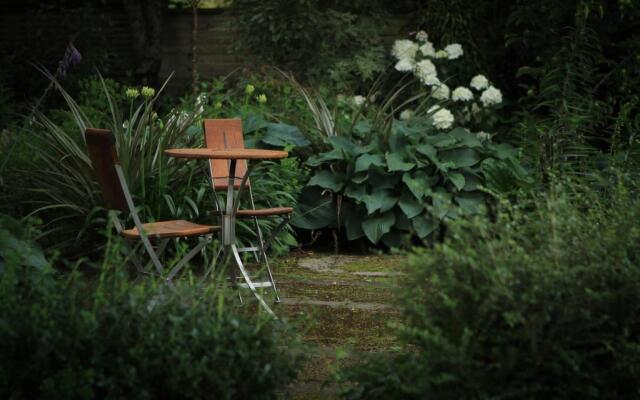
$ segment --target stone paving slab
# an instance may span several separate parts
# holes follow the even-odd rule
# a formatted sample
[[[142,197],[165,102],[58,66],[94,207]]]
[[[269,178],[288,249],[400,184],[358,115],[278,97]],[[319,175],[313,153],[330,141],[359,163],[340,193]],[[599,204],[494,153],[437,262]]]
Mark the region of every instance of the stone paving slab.
[[[340,389],[331,379],[333,372],[354,362],[365,353],[387,351],[398,344],[388,322],[400,320],[400,313],[393,305],[393,292],[397,278],[403,276],[399,270],[404,261],[403,256],[377,255],[356,256],[350,255],[295,254],[287,258],[274,262],[274,272],[282,300],[275,312],[287,318],[307,318],[309,322],[301,330],[308,358],[297,379],[280,397],[284,399],[329,399],[338,398]]]

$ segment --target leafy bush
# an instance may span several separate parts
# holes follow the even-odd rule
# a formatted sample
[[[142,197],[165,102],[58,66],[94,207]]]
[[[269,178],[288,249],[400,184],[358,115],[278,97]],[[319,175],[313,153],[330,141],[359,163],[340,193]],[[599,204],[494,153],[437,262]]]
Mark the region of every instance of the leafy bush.
[[[202,288],[181,282],[174,292],[161,282],[149,280],[133,284],[121,266],[116,247],[112,247],[98,277],[86,277],[75,271],[68,275],[57,274],[48,266],[42,269],[25,268],[7,258],[0,271],[0,397],[13,399],[54,398],[92,399],[97,398],[226,398],[275,398],[274,390],[295,378],[297,358],[291,351],[296,341],[282,325],[262,315],[252,316],[225,302],[224,292],[211,288]]]
[[[495,222],[480,219],[454,223],[447,240],[430,250],[419,250],[410,258],[406,280],[398,297],[405,317],[397,330],[408,351],[390,358],[380,358],[356,371],[346,372],[345,378],[358,382],[346,398],[408,398],[542,399],[551,398],[574,399],[597,398],[636,399],[640,392],[640,228],[637,222],[640,216],[637,187],[619,184],[608,192],[596,193],[588,187],[559,185],[552,192],[514,206],[504,203],[498,208]]]
[[[417,41],[397,40],[392,51],[397,60],[395,69],[404,74],[398,77],[396,72],[382,76],[366,96],[357,96],[343,102],[343,107],[331,113],[322,97],[313,98],[303,88],[299,87],[317,121],[317,129],[325,135],[329,149],[309,159],[306,163],[316,169],[303,194],[293,224],[304,229],[343,228],[349,241],[365,237],[374,244],[380,241],[391,247],[410,245],[412,236],[425,239],[440,226],[440,222],[483,212],[487,198],[481,187],[505,193],[529,182],[530,178],[518,162],[518,153],[508,145],[492,143],[492,134],[484,132],[471,133],[470,129],[490,128],[493,109],[502,102],[502,94],[484,76],[478,75],[465,84],[457,74],[457,59],[463,55],[462,47],[454,43],[437,51],[424,32],[416,34]],[[386,81],[396,82],[387,94]],[[455,79],[460,86],[450,89]]]

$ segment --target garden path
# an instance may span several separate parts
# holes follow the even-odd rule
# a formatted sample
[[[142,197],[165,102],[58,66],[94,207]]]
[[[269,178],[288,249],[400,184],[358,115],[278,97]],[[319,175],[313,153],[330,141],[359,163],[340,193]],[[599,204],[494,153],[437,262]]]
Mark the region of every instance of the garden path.
[[[286,399],[329,399],[338,397],[339,389],[335,384],[327,383],[337,368],[347,366],[370,353],[390,350],[396,343],[388,323],[399,318],[398,310],[392,304],[392,290],[399,275],[398,271],[405,258],[400,256],[380,255],[355,256],[337,255],[318,255],[310,253],[295,253],[291,256],[278,260],[274,268],[275,277],[279,285],[282,302],[276,309],[277,315],[294,320],[305,319],[303,337],[307,359],[298,379],[279,397]]]

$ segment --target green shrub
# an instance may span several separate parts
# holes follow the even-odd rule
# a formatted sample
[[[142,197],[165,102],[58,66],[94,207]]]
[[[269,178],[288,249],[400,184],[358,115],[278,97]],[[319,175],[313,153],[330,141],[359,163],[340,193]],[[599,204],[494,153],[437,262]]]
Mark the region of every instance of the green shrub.
[[[291,351],[296,341],[282,325],[262,315],[253,317],[226,303],[224,293],[219,290],[180,283],[174,292],[160,281],[147,280],[137,283],[131,281],[115,256],[118,252],[112,247],[98,277],[84,277],[76,271],[68,275],[57,274],[49,267],[41,269],[26,268],[15,262],[5,262],[0,270],[0,397],[8,399],[57,398],[79,399],[110,398],[220,398],[224,399],[275,398],[274,390],[294,379],[297,358]]]
[[[607,194],[597,194],[587,188],[558,187],[546,196],[516,206],[500,205],[495,221],[461,221],[453,225],[448,239],[431,250],[420,250],[410,258],[407,278],[399,297],[405,320],[397,328],[407,351],[390,358],[380,358],[357,370],[346,373],[345,378],[358,383],[348,393],[347,398],[522,399],[571,399],[600,398],[637,399],[640,393],[640,204],[637,194],[621,185]]]

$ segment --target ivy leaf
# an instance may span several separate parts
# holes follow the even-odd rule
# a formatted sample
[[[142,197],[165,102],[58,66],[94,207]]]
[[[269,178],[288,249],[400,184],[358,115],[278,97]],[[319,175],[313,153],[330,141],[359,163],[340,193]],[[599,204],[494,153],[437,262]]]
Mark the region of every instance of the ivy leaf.
[[[364,232],[367,237],[372,243],[376,244],[384,234],[388,233],[395,222],[395,217],[394,213],[390,211],[382,214],[371,215],[367,217],[362,223],[362,228]]]
[[[415,163],[409,162],[404,162],[401,154],[397,153],[386,153],[386,159],[389,171],[409,171],[415,167]]]

